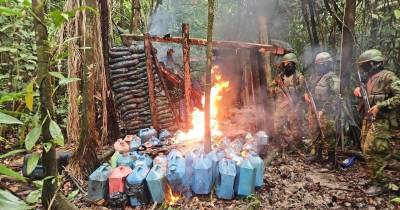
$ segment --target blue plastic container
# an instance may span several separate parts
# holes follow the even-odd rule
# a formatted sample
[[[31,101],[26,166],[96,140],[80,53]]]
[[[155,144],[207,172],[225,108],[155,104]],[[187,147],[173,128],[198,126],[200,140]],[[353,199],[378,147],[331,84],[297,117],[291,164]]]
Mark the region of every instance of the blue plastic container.
[[[202,153],[202,151],[201,147],[198,147],[186,154],[186,158],[185,165],[186,171],[185,180],[184,182],[185,186],[191,186],[193,182],[193,168],[194,164],[199,158]]]
[[[172,135],[168,130],[164,129],[160,132],[159,136],[159,140],[163,142],[167,141],[168,139],[172,137]]]
[[[166,185],[167,183],[165,170],[159,165],[154,165],[152,169],[150,171],[146,178],[146,182],[152,198],[153,202],[162,203],[163,203],[165,199],[165,195]]]
[[[140,148],[141,144],[141,140],[138,136],[134,135],[133,135],[132,139],[129,145],[130,146],[130,150],[133,152],[138,150]]]
[[[126,183],[126,193],[129,197],[130,202],[131,206],[135,207],[149,203],[150,199],[150,194],[147,186],[145,180],[150,170],[147,166],[148,165],[143,164],[145,165],[140,165],[136,167],[135,168],[131,174],[127,176]]]
[[[153,161],[151,157],[148,155],[141,152],[135,151],[136,152],[132,152],[131,154],[136,160],[134,165],[136,168],[137,162],[140,166],[143,162],[144,163],[148,166],[147,167],[151,168],[152,166]]]
[[[142,142],[141,143],[143,144],[148,141],[151,137],[157,137],[157,132],[154,128],[150,127],[152,128],[145,128],[140,130],[139,133],[139,137],[140,137]]]
[[[234,161],[226,159],[223,159],[219,161],[218,166],[218,174],[216,182],[216,194],[218,198],[223,199],[232,199],[234,195],[234,187],[236,172],[236,165]]]
[[[89,176],[88,189],[88,199],[92,201],[94,201],[107,198],[106,197],[108,192],[108,178],[112,172],[112,168],[109,164],[105,163],[98,168]]]
[[[208,194],[211,192],[212,184],[212,177],[213,173],[212,168],[212,162],[210,158],[206,155],[201,155],[199,159],[195,162],[194,161],[193,169],[192,186],[191,184],[192,191],[196,194],[203,195]]]
[[[117,160],[117,167],[122,166],[127,166],[131,168],[132,170],[134,167],[134,165],[137,158],[132,154],[134,153],[126,153],[121,155],[120,155]]]
[[[160,153],[154,158],[153,163],[153,165],[160,165],[166,172],[168,164],[167,156],[162,153]]]
[[[236,176],[234,190],[235,188],[235,193],[240,196],[248,196],[254,193],[255,191],[255,183],[256,171],[249,159],[244,159],[238,164],[237,165],[237,174]]]
[[[184,182],[185,170],[186,166],[185,165],[185,160],[183,156],[180,152],[176,150],[173,150],[169,153],[168,158],[168,162],[167,179],[173,191],[176,191],[183,186]]]
[[[249,156],[249,159],[251,163],[255,169],[256,170],[255,183],[255,187],[260,187],[264,185],[263,179],[265,170],[264,162],[257,154],[253,153]]]
[[[216,183],[215,182],[218,172],[218,162],[219,160],[217,154],[217,150],[212,150],[211,152],[207,154],[208,158],[212,161],[212,183]]]

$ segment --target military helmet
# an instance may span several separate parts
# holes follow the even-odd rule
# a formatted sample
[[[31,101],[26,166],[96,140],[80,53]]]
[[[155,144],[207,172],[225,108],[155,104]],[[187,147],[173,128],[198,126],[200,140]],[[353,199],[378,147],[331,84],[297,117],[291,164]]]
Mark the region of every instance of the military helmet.
[[[287,53],[289,54],[285,54],[283,57],[282,56],[281,63],[288,62],[295,62],[293,63],[298,64],[298,59],[296,55],[297,54],[291,53]]]
[[[320,52],[322,53],[317,54],[315,60],[315,64],[324,64],[328,62],[333,62],[333,58],[332,57],[329,53],[325,52]]]
[[[381,62],[385,59],[381,51],[380,51],[376,49],[371,49],[362,53],[359,57],[357,61],[358,64],[364,63],[370,61]]]

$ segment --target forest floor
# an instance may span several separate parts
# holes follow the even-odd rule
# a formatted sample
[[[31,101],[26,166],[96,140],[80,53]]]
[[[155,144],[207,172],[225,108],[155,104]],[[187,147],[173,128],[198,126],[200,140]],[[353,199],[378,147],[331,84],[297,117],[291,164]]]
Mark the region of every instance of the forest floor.
[[[389,201],[396,195],[394,192],[374,197],[367,197],[363,191],[368,188],[370,183],[364,163],[358,161],[350,168],[346,170],[339,169],[335,171],[330,171],[317,164],[310,164],[306,162],[301,154],[289,154],[286,158],[276,157],[266,169],[264,180],[265,186],[257,190],[255,195],[245,198],[239,198],[229,201],[217,199],[215,192],[207,196],[196,196],[188,200],[181,199],[175,206],[159,205],[157,207],[152,205],[144,206],[140,209],[370,209],[400,209],[400,207]],[[65,178],[60,190],[67,196],[70,195],[71,201],[77,205],[80,209],[108,209],[105,207],[87,203],[84,198],[84,194],[78,191],[76,185],[72,182],[70,178]],[[19,197],[23,199],[34,189],[33,184],[26,184],[10,180],[0,175],[1,187],[6,188]],[[23,157],[21,155],[2,160],[1,162],[17,171],[21,170]],[[40,204],[37,204],[35,208],[40,209]],[[128,207],[125,209],[132,209]]]

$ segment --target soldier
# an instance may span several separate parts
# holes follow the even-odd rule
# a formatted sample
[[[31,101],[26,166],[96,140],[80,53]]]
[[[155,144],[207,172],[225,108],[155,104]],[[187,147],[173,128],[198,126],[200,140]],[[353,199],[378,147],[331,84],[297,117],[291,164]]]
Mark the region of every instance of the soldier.
[[[275,115],[274,124],[276,136],[281,139],[281,144],[283,151],[283,155],[285,150],[288,146],[292,147],[294,144],[293,140],[299,140],[301,133],[301,121],[298,114],[300,109],[301,97],[304,92],[304,78],[302,74],[297,71],[298,60],[296,55],[294,53],[290,53],[283,56],[280,65],[281,67],[273,82],[271,90],[275,100]]]
[[[314,155],[310,160],[316,161],[320,161],[324,159],[324,156],[327,156],[327,167],[330,168],[334,167],[335,163],[335,107],[337,103],[340,81],[334,70],[334,61],[331,55],[325,51],[317,55],[315,59],[315,66],[316,74],[312,76],[311,88],[316,106],[321,124],[321,128],[324,134],[324,139],[320,134],[320,129],[318,128],[316,115],[312,110],[310,96],[305,93],[305,100],[309,106],[308,113],[308,117],[310,136],[314,140],[313,149]]]
[[[393,147],[395,141],[391,141],[393,130],[398,127],[397,116],[396,112],[400,109],[400,79],[392,72],[384,67],[384,55],[378,50],[372,49],[366,51],[359,56],[357,63],[359,68],[368,78],[366,86],[366,90],[371,108],[364,115],[361,134],[361,148],[366,158],[367,165],[371,173],[373,180],[373,185],[365,192],[370,195],[376,195],[382,193],[384,189],[384,183],[387,181],[383,171],[384,164],[390,155],[400,151],[395,151]],[[362,96],[360,86],[354,90],[354,94],[357,98]]]

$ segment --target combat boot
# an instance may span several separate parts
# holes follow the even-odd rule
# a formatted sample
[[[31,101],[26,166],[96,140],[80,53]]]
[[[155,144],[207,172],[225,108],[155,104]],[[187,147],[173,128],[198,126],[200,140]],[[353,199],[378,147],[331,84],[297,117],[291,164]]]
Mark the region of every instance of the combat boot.
[[[315,151],[315,154],[312,154],[306,159],[310,162],[321,162],[323,159],[323,151],[322,147],[318,147]]]
[[[328,170],[333,170],[335,169],[337,165],[336,160],[336,155],[334,151],[328,151],[328,156],[326,161],[325,168],[330,169]]]

